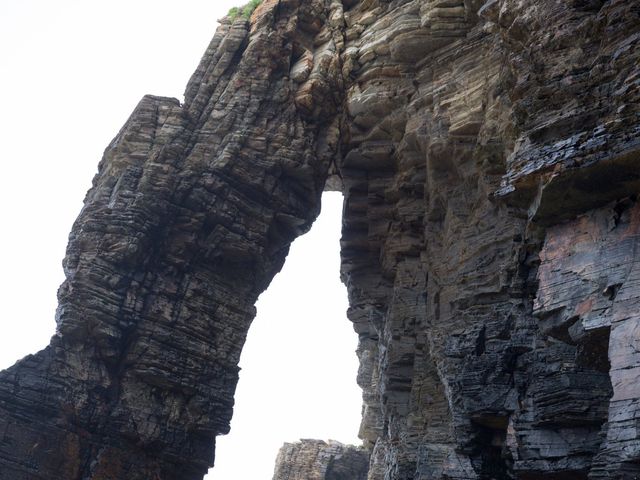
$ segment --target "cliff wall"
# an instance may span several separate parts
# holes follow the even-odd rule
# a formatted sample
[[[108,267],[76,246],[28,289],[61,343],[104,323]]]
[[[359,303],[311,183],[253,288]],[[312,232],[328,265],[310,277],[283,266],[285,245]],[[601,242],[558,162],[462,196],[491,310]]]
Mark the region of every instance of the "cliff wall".
[[[58,327],[50,346],[0,373],[0,479],[200,479],[213,462],[214,437],[229,430],[239,357],[258,297],[282,265],[292,240],[309,228],[317,213],[323,188],[343,191],[342,277],[349,290],[349,317],[358,333],[364,406],[360,433],[371,456],[368,480],[636,478],[640,476],[638,267],[640,163],[639,88],[640,3],[633,0],[392,0],[264,0],[251,18],[223,21],[186,89],[184,105],[174,99],[146,96],[108,147],[71,235],[65,261],[66,280],[59,290]]]

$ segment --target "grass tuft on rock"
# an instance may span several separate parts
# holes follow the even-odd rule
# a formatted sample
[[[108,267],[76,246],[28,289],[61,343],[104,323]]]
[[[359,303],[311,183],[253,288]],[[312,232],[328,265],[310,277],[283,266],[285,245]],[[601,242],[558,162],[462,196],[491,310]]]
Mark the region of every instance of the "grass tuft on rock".
[[[239,17],[241,17],[247,20],[251,17],[251,15],[261,2],[263,0],[251,0],[246,4],[239,7],[233,7],[228,11],[227,16],[232,21]]]

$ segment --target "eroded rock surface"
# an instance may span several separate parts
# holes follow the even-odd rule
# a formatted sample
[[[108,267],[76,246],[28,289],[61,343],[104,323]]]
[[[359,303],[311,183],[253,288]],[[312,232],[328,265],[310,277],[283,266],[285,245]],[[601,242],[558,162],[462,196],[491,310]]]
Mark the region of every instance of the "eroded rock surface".
[[[487,479],[634,479],[640,477],[640,436],[638,432],[638,243],[640,172],[640,3],[635,0],[265,0],[249,20],[224,21],[187,87],[184,105],[173,99],[145,97],[107,150],[70,237],[57,317],[58,330],[50,346],[0,374],[0,479],[199,479],[213,462],[214,438],[229,429],[239,354],[254,313],[253,303],[282,265],[291,241],[309,227],[318,212],[322,188],[343,190],[342,278],[349,290],[349,316],[360,339],[358,351],[364,406],[360,436],[371,455],[368,480]]]
[[[278,453],[273,480],[366,480],[369,462],[369,455],[364,449],[342,444],[331,440],[327,441],[304,439],[299,442],[293,443],[285,443]]]

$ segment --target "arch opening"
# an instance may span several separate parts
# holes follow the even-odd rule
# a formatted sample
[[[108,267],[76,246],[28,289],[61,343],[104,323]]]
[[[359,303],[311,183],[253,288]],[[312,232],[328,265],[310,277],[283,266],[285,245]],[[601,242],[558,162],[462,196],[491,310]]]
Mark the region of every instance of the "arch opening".
[[[240,378],[235,396],[234,416],[231,423],[231,433],[217,439],[215,465],[209,472],[207,479],[230,480],[237,478],[271,478],[278,451],[284,442],[295,442],[302,438],[330,439],[349,444],[361,443],[357,438],[363,394],[355,382],[359,363],[356,355],[357,337],[345,315],[348,305],[346,289],[340,282],[339,273],[340,260],[339,243],[341,224],[342,194],[336,191],[323,193],[321,213],[310,231],[293,243],[283,268],[257,302],[257,314],[242,352]],[[247,451],[251,451],[251,462],[246,461]]]

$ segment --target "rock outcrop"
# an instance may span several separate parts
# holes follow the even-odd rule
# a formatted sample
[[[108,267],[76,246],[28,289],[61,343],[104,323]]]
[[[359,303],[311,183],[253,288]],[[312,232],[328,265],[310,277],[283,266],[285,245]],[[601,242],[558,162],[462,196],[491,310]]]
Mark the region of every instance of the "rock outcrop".
[[[349,290],[349,317],[358,333],[364,406],[360,436],[371,455],[368,480],[485,479],[632,479],[640,477],[639,303],[638,250],[640,219],[640,2],[631,0],[264,0],[249,20],[223,21],[186,90],[185,101],[146,96],[106,151],[70,239],[64,265],[67,279],[59,290],[58,329],[49,346],[0,374],[0,479],[200,479],[212,463],[215,436],[228,431],[240,352],[254,313],[253,303],[283,264],[291,240],[308,229],[317,214],[323,188],[343,191],[342,277]]]
[[[369,460],[369,455],[364,449],[345,445],[331,440],[327,441],[304,439],[299,442],[293,443],[285,443],[278,453],[273,480],[367,480]]]

